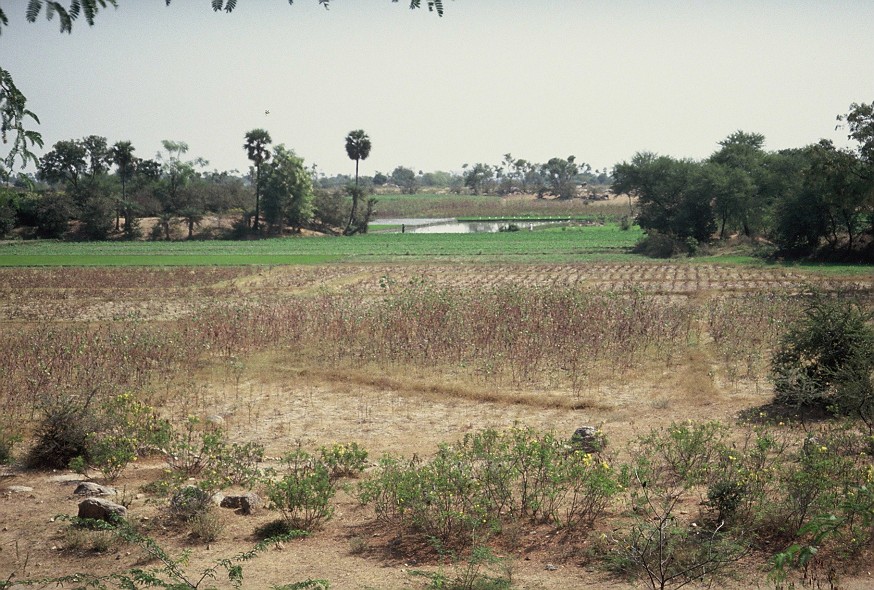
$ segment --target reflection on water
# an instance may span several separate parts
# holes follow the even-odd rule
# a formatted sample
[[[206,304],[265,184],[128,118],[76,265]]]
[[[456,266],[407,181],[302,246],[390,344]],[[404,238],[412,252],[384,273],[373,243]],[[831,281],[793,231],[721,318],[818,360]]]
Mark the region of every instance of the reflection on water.
[[[495,233],[502,230],[506,231],[511,225],[520,230],[532,230],[537,227],[557,224],[553,222],[524,222],[518,221],[514,222],[506,221],[484,222],[460,222],[450,218],[446,219],[411,218],[407,219],[376,219],[371,224],[378,225],[385,224],[400,225],[403,231],[409,233]]]

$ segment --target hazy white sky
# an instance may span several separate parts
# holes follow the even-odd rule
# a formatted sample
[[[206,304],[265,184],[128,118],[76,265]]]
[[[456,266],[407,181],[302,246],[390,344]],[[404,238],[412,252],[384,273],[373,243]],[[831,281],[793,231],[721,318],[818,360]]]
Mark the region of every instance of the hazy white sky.
[[[443,19],[426,10],[410,11],[406,0],[333,0],[328,12],[314,0],[240,0],[233,14],[213,13],[207,0],[126,0],[98,15],[94,28],[77,21],[71,35],[59,34],[57,21],[25,22],[23,0],[0,0],[11,24],[0,35],[0,65],[9,70],[40,119],[47,150],[55,141],[95,134],[133,142],[139,157],[154,157],[163,138],[187,141],[191,156],[207,158],[210,169],[248,169],[242,140],[246,131],[259,126],[327,174],[355,172],[344,151],[346,132],[362,127],[374,144],[362,175],[406,165],[417,170],[460,170],[463,163],[497,163],[505,153],[539,162],[572,154],[597,168],[610,167],[642,150],[701,159],[712,153],[718,141],[737,129],[765,134],[768,149],[802,146],[826,137],[846,146],[845,130],[835,130],[835,118],[855,102],[874,102],[874,3],[867,0],[684,0],[447,0]]]

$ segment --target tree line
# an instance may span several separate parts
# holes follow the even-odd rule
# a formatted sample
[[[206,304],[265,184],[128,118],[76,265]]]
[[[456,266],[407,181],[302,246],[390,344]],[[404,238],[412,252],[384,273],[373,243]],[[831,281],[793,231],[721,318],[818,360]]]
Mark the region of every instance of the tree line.
[[[251,235],[275,235],[289,229],[299,232],[305,226],[338,227],[352,233],[366,230],[366,222],[361,214],[344,219],[348,214],[347,200],[313,189],[313,172],[293,150],[282,144],[273,146],[269,133],[262,128],[246,132],[242,146],[252,164],[249,173],[242,175],[236,171],[209,171],[203,158],[189,158],[189,145],[183,141],[165,140],[154,158],[138,157],[131,141],[119,141],[111,145],[105,137],[93,135],[84,138],[58,141],[45,155],[37,159],[36,178],[19,176],[13,184],[0,188],[0,236],[5,236],[18,226],[27,235],[43,238],[62,238],[72,233],[80,239],[101,240],[116,236],[132,239],[144,237],[139,222],[145,217],[158,218],[149,237],[156,239],[173,239],[175,225],[182,222],[190,239],[207,214],[229,216],[235,220],[235,226],[220,237],[245,237]]]
[[[616,165],[613,171],[613,192],[637,196],[636,222],[649,234],[641,249],[654,255],[669,255],[683,251],[694,252],[702,245],[733,235],[772,243],[780,256],[797,257],[813,255],[845,259],[871,259],[874,234],[874,104],[852,104],[849,113],[838,117],[855,143],[855,148],[839,148],[829,139],[798,148],[769,151],[764,149],[765,138],[761,134],[738,131],[719,142],[719,148],[705,160],[681,159],[640,151],[630,160]]]

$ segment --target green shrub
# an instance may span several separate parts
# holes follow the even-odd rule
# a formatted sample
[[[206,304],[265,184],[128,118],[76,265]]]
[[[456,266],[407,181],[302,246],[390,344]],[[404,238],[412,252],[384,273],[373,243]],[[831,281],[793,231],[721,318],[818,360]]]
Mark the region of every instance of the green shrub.
[[[346,444],[336,443],[329,447],[320,447],[320,460],[329,469],[332,480],[344,477],[354,477],[363,472],[366,466],[368,453],[355,442]]]
[[[125,393],[111,398],[99,406],[94,418],[94,431],[88,433],[85,438],[83,453],[74,458],[70,463],[70,468],[84,474],[89,467],[99,469],[107,480],[114,481],[129,463],[141,456],[147,455],[165,447],[170,439],[170,424],[165,420],[158,418],[154,408],[137,401],[131,393]]]
[[[501,529],[503,523],[522,519],[534,522],[547,522],[570,528],[589,526],[601,515],[620,487],[616,474],[605,457],[573,449],[571,442],[529,429],[512,429],[504,432],[486,430],[469,435],[458,445],[442,445],[432,459],[404,461],[388,457],[381,459],[373,477],[359,485],[359,500],[373,506],[378,520],[392,525],[408,527],[435,538],[447,546],[468,544]]]
[[[336,491],[331,481],[329,469],[321,462],[316,460],[307,452],[298,449],[287,454],[283,458],[285,473],[279,480],[267,479],[266,484],[267,495],[273,507],[281,511],[285,519],[293,529],[311,531],[320,527],[322,523],[330,519],[334,510],[330,503]]]
[[[186,485],[177,489],[171,494],[169,502],[169,512],[172,517],[179,520],[189,521],[201,514],[209,511],[212,505],[212,500],[210,494],[206,491],[199,487],[194,485]]]
[[[867,419],[870,427],[874,405],[871,383],[871,374],[874,369],[874,329],[869,324],[870,316],[853,303],[816,297],[809,305],[803,318],[791,326],[782,338],[772,360],[771,376],[774,384],[776,402],[799,407],[833,409],[843,413],[854,414]]]

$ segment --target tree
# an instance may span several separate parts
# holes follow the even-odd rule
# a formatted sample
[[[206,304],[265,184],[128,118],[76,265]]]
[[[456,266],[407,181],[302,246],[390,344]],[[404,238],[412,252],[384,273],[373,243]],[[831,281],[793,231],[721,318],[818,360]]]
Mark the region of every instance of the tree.
[[[24,129],[24,120],[29,117],[39,125],[39,119],[34,113],[26,108],[26,97],[17,89],[9,72],[0,67],[0,141],[4,144],[9,143],[9,134],[13,133],[12,144],[8,152],[0,162],[0,180],[8,180],[10,171],[14,168],[16,159],[20,160],[23,169],[30,162],[37,164],[39,158],[29,149],[35,145],[43,148],[43,141],[41,136],[38,132]],[[5,24],[5,19],[0,8],[0,23]]]
[[[843,149],[837,149],[830,140],[822,140],[812,148],[812,159],[808,181],[815,184],[825,206],[822,213],[826,220],[828,229],[826,237],[832,249],[837,249],[842,236],[846,236],[846,251],[851,253],[855,244],[866,208],[870,207],[871,187],[864,177],[863,164],[853,152]]]
[[[766,189],[768,155],[763,149],[765,138],[761,134],[736,131],[718,144],[722,147],[710,157],[708,162],[720,166],[720,185],[715,193],[715,205],[720,221],[720,238],[725,237],[726,227],[730,224],[737,226],[746,237],[752,237],[763,229],[768,210],[772,207],[772,200]]]
[[[247,158],[253,162],[255,169],[255,181],[256,203],[253,229],[256,233],[259,229],[260,205],[261,175],[261,166],[270,158],[270,153],[267,146],[273,141],[266,130],[258,128],[250,131],[246,133],[244,148],[247,152]]]
[[[574,179],[580,171],[579,167],[575,162],[575,156],[571,155],[566,160],[556,157],[551,159],[545,164],[541,168],[544,179],[550,193],[561,199],[568,199],[573,198],[576,194],[576,186]]]
[[[849,128],[848,138],[855,140],[859,143],[858,152],[861,159],[871,165],[874,165],[874,102],[869,104],[861,103],[851,103],[850,110],[846,115],[841,115],[837,117],[838,121],[846,121]]]
[[[709,189],[713,180],[707,176],[713,172],[692,160],[678,160],[665,156],[659,156],[650,152],[638,152],[629,163],[625,161],[614,168],[612,190],[617,194],[635,194],[638,198],[639,209],[637,219],[638,224],[649,233],[654,232],[666,235],[683,244],[690,238],[699,243],[709,241],[716,229]]]
[[[130,141],[120,141],[115,143],[109,152],[111,162],[117,166],[118,176],[121,183],[122,192],[121,199],[116,208],[116,224],[115,231],[119,230],[120,217],[122,209],[126,207],[127,199],[126,188],[127,182],[134,175],[136,158],[133,155],[134,149]],[[126,215],[125,223],[127,227],[128,219]]]
[[[491,186],[493,182],[495,172],[493,167],[484,163],[477,163],[468,169],[463,173],[464,185],[472,190],[475,195],[477,195],[489,192]]]
[[[69,8],[64,8],[63,2],[48,0],[28,0],[26,16],[28,22],[35,22],[45,6],[46,19],[51,20],[57,14],[61,32],[71,33],[73,22],[83,13],[87,23],[92,26],[100,8],[106,8],[108,4],[117,9],[118,0],[70,0]],[[237,4],[237,0],[212,0],[211,4],[214,11],[232,12]],[[435,12],[441,17],[443,13],[443,0],[425,0],[429,11]],[[0,8],[0,26],[8,26],[8,20],[2,8]],[[422,0],[410,0],[410,9],[421,8]],[[318,0],[319,4],[328,8],[331,0]],[[172,0],[166,0],[166,5],[170,5]],[[289,0],[289,4],[293,4],[293,0]],[[399,0],[391,0],[395,3]]]
[[[184,218],[187,223],[190,237],[193,232],[193,227],[199,223],[203,212],[203,205],[196,192],[188,190],[190,184],[197,176],[196,167],[202,167],[209,163],[201,158],[187,161],[182,161],[182,156],[188,152],[189,148],[188,144],[183,141],[162,140],[162,145],[167,154],[159,153],[157,157],[161,165],[161,177],[158,186],[158,192],[162,207],[160,223],[166,239],[170,239],[170,223],[174,214]]]
[[[297,231],[313,217],[313,193],[311,177],[304,164],[304,160],[281,144],[274,147],[272,161],[265,167],[264,208],[265,221],[272,227],[280,228],[287,223]]]
[[[874,237],[874,102],[867,104],[852,103],[848,114],[838,117],[838,121],[846,121],[849,128],[848,138],[852,139],[858,142],[857,154],[863,165],[860,172],[861,178],[865,182],[867,195],[866,206],[869,223],[869,231]]]
[[[75,140],[63,140],[55,143],[52,149],[39,159],[38,176],[50,184],[62,184],[74,194],[81,193],[81,180],[87,171],[86,151],[83,145]]]
[[[349,233],[352,227],[357,211],[360,193],[359,188],[359,161],[365,159],[369,156],[371,149],[371,141],[365,132],[361,129],[350,131],[345,140],[345,147],[348,157],[355,161],[355,189],[352,193],[353,201],[349,220],[344,233]]]
[[[418,191],[418,180],[416,174],[413,170],[403,166],[398,166],[392,171],[391,176],[392,182],[399,186],[405,193],[414,194]]]

